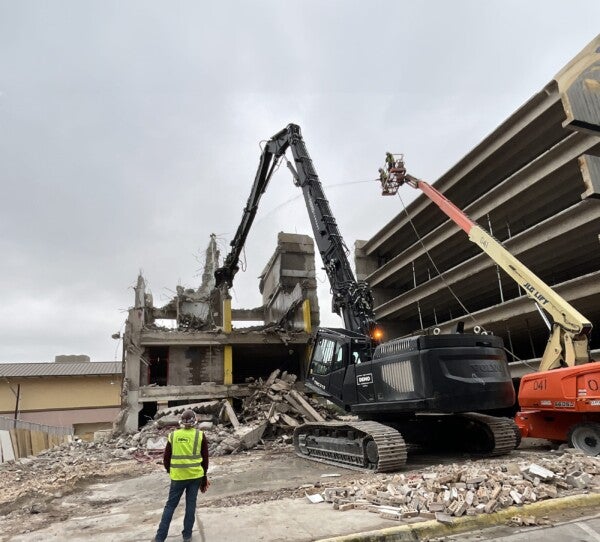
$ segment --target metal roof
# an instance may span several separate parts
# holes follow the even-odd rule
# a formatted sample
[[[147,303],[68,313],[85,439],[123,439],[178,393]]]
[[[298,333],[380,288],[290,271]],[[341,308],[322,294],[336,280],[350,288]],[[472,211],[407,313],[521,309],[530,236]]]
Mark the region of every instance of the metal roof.
[[[122,362],[92,362],[64,363],[44,362],[42,363],[0,363],[0,378],[5,377],[31,377],[54,376],[83,376],[106,375],[122,374]]]

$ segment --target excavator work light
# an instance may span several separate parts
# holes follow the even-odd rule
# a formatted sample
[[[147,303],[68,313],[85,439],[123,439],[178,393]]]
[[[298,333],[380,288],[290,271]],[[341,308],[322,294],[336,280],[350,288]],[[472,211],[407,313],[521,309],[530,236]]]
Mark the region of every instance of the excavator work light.
[[[383,338],[383,331],[379,328],[375,328],[372,333],[372,339],[376,340],[377,341],[381,341]]]

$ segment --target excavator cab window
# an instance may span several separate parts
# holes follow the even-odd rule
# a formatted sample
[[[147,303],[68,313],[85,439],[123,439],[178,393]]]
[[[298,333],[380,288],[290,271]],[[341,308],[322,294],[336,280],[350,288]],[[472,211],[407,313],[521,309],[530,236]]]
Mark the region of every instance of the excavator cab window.
[[[336,371],[340,369],[344,366],[344,349],[341,344],[336,343],[336,348],[333,361],[331,368],[331,372]]]
[[[356,365],[363,363],[371,359],[371,350],[370,345],[363,342],[355,341],[352,345],[352,353],[351,363],[354,363]]]
[[[310,371],[311,374],[322,375],[326,375],[334,371],[341,369],[344,365],[344,350],[343,345],[330,338],[322,337],[317,341],[314,351]]]

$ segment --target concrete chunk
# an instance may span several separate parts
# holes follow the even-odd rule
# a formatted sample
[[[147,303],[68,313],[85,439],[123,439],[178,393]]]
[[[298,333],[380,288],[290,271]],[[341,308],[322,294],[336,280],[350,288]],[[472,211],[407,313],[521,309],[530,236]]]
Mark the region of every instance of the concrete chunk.
[[[245,448],[249,449],[254,447],[259,442],[263,435],[265,430],[268,425],[267,421],[253,427],[241,427],[235,433],[237,437],[239,437],[241,442]]]
[[[550,480],[555,477],[555,473],[550,470],[540,466],[536,464],[531,464],[528,468],[528,473],[533,476],[537,477],[544,481]]]
[[[321,422],[325,421],[323,417],[295,390],[292,390],[285,396],[289,403],[291,398],[295,404],[296,405],[299,405],[301,409],[306,415],[310,419],[317,422]]]
[[[223,405],[225,408],[225,413],[235,429],[237,429],[240,427],[240,423],[237,417],[233,408],[229,402],[228,400],[223,400]]]

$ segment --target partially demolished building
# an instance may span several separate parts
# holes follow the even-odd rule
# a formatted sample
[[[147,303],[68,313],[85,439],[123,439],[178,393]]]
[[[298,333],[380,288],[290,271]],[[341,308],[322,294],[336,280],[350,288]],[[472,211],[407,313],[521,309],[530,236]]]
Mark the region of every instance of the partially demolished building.
[[[253,309],[231,308],[231,299],[227,291],[215,288],[214,273],[219,264],[219,252],[213,235],[206,252],[206,261],[201,285],[197,290],[178,287],[174,298],[163,307],[155,307],[143,277],[139,275],[135,289],[135,303],[128,313],[123,340],[124,383],[123,388],[123,409],[117,423],[118,427],[130,431],[137,430],[162,407],[205,400],[244,396],[248,393],[246,383],[250,379],[268,376],[276,369],[302,375],[311,326],[319,324],[319,310],[316,291],[314,244],[309,236],[279,232],[276,249],[260,277],[261,306]],[[232,324],[244,321],[262,321],[265,325],[237,328]]]
[[[503,243],[506,248],[595,324],[591,347],[600,347],[600,35],[578,55],[543,88],[446,173],[435,182],[435,187]],[[513,359],[532,360],[540,357],[548,340],[548,330],[533,301],[486,255],[424,195],[420,195],[404,212],[398,200],[399,214],[369,240],[356,243],[357,277],[368,281],[374,291],[377,318],[384,326],[389,337],[400,336],[419,330],[437,327],[450,332],[461,320],[470,328],[477,324],[503,338],[506,346],[515,354]],[[520,368],[528,373],[532,364]]]

